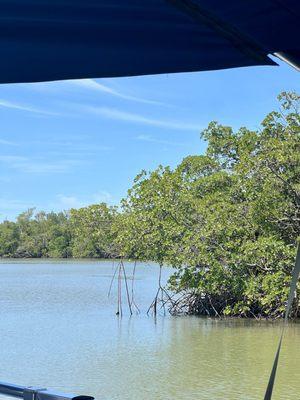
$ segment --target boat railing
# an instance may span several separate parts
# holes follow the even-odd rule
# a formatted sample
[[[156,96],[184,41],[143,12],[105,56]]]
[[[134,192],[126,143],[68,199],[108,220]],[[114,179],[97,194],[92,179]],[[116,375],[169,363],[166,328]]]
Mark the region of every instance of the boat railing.
[[[27,387],[8,383],[0,382],[0,394],[5,395],[10,397],[21,398],[24,400],[94,400],[94,397],[85,395],[77,395],[57,392],[43,388],[35,387],[31,386]]]

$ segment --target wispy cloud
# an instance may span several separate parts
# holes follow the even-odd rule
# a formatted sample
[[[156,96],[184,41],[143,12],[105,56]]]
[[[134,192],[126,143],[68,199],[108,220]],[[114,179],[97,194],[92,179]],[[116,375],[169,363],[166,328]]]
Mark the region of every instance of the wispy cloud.
[[[157,139],[150,135],[146,135],[142,134],[136,137],[137,140],[145,142],[160,144],[165,145],[180,146],[184,146],[185,144],[186,143],[180,142],[178,142],[169,140],[165,140]]]
[[[0,155],[0,162],[8,163],[9,164],[14,164],[12,163],[26,161],[27,159],[26,157],[11,155]]]
[[[91,195],[83,197],[79,197],[75,195],[69,195],[61,194],[57,195],[57,204],[53,205],[55,209],[60,209],[58,210],[64,209],[68,210],[72,208],[79,208],[87,206],[93,204],[98,204],[102,202],[111,203],[112,197],[110,193],[106,191],[102,190]]]
[[[9,220],[14,219],[14,216],[34,206],[32,203],[28,203],[23,201],[12,199],[10,198],[0,197],[0,220],[9,219]]]
[[[18,143],[3,139],[0,138],[0,146],[1,144],[4,145],[12,146],[16,146],[20,145]]]
[[[77,136],[72,137],[69,135],[64,138],[60,137],[56,139],[49,137],[43,139],[38,139],[22,142],[18,143],[25,153],[19,154],[0,154],[0,163],[11,169],[16,170],[22,173],[33,174],[39,174],[64,173],[71,172],[79,166],[86,166],[94,161],[96,156],[112,151],[113,147],[105,144],[95,143],[93,139],[89,135]],[[31,153],[35,155],[28,155]]]
[[[0,176],[0,182],[5,183],[7,183],[11,181],[11,178],[7,176]]]
[[[113,150],[113,147],[111,146],[94,143],[92,138],[88,136],[83,135],[78,139],[74,138],[74,140],[69,139],[45,140],[35,140],[30,142],[30,144],[38,145],[47,146],[48,149],[53,148],[60,149],[59,153],[66,154],[66,148],[69,152],[76,152],[80,153],[84,155],[88,152],[94,152],[108,151]]]
[[[14,199],[2,197],[0,197],[0,221],[6,219],[10,220],[14,219],[16,215],[31,208],[36,208],[36,210],[45,210],[46,212],[55,211],[69,210],[72,208],[78,208],[85,207],[92,204],[98,204],[102,202],[112,204],[113,199],[110,193],[104,190],[101,190],[97,192],[86,196],[82,196],[61,194],[56,195],[54,199],[48,203],[40,204],[35,201],[35,200],[31,202],[30,200],[26,202],[18,199]]]
[[[50,115],[54,116],[55,115],[60,115],[57,113],[53,112],[36,108],[32,106],[22,104],[5,100],[4,99],[0,99],[0,107],[24,111],[37,114]]]
[[[49,157],[55,157],[74,158],[81,160],[87,159],[87,157],[94,157],[97,155],[107,153],[112,151],[114,147],[109,145],[96,143],[94,138],[88,135],[83,135],[78,137],[74,136],[73,141],[71,137],[53,139],[46,138],[43,140],[33,140],[25,145],[36,146],[39,148],[43,148],[44,153]]]
[[[24,201],[10,199],[4,198],[0,198],[0,209],[3,210],[16,210],[21,209],[25,210],[33,206],[31,205],[33,204],[22,202]],[[0,213],[0,214],[4,214],[2,213]]]
[[[59,173],[64,173],[72,170],[76,166],[81,163],[77,160],[62,160],[55,162],[33,162],[29,161],[18,163],[15,167],[22,170],[23,172],[35,174]]]
[[[55,92],[60,91],[62,87],[67,88],[77,88],[86,90],[105,94],[119,98],[125,100],[148,104],[157,105],[162,105],[166,106],[166,104],[162,102],[137,96],[131,95],[122,91],[114,89],[107,85],[95,80],[91,79],[77,79],[75,80],[68,80],[56,82],[36,83],[32,83],[26,84],[26,86],[32,88],[43,91]]]
[[[125,100],[133,101],[141,103],[157,105],[166,105],[163,103],[155,100],[129,95],[96,81],[92,79],[83,79],[81,80],[73,80],[67,81],[70,83],[77,86],[87,89],[91,90],[98,91],[114,96]]]
[[[75,166],[79,165],[82,162],[79,160],[65,159],[56,161],[36,160],[25,157],[20,156],[8,155],[2,155],[0,158],[0,162],[4,163],[10,168],[18,170],[22,172],[36,174],[58,173],[62,173],[70,171]]]
[[[101,116],[110,119],[127,122],[137,123],[145,125],[149,125],[163,128],[180,130],[191,131],[200,131],[201,125],[188,123],[187,122],[171,121],[146,117],[140,114],[132,113],[113,108],[103,107],[90,106],[82,105],[79,110]]]

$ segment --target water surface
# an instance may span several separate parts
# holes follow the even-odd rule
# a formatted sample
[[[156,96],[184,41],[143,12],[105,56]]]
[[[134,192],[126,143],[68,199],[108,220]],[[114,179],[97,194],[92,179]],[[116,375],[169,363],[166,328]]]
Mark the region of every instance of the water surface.
[[[105,261],[53,262],[39,260],[22,262],[13,260],[0,262],[0,329],[1,349],[0,380],[27,385],[35,385],[60,390],[94,395],[98,400],[160,400],[165,399],[180,400],[245,400],[262,399],[280,333],[280,324],[236,320],[218,321],[193,317],[181,317],[159,316],[156,321],[146,315],[146,311],[156,291],[158,268],[152,264],[139,264],[135,283],[136,300],[141,309],[141,314],[130,317],[125,306],[122,320],[115,315],[117,300],[117,285],[113,286],[111,297],[107,296],[114,269],[113,263]],[[286,333],[281,356],[274,399],[298,400],[300,391],[300,324],[291,324]],[[127,263],[128,275],[132,273],[132,264]],[[164,274],[164,281],[170,272],[166,270]]]

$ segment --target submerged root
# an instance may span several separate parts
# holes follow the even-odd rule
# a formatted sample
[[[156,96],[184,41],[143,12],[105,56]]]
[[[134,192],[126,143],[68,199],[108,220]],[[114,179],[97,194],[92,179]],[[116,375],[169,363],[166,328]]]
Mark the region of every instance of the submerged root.
[[[163,287],[161,282],[162,272],[162,265],[160,265],[159,270],[158,288],[155,296],[152,302],[147,311],[148,316],[151,312],[154,316],[156,316],[158,311],[162,309],[164,313],[165,316],[166,313],[166,307],[167,307],[169,311],[171,307],[172,308],[173,301],[172,297],[168,292],[165,287]]]
[[[219,318],[223,315],[224,307],[209,295],[203,295],[198,293],[186,291],[179,295],[172,303],[169,310],[172,315],[179,315],[183,314],[192,315],[201,315],[211,317],[217,317]]]
[[[134,309],[135,309],[136,313],[140,313],[140,310],[137,304],[136,303],[134,296],[134,288],[135,278],[137,262],[135,260],[134,264],[132,277],[131,292],[131,296],[130,300],[131,308]]]
[[[123,312],[122,291],[124,288],[121,286],[125,286],[125,291],[126,299],[128,308],[131,316],[133,313],[133,308],[139,314],[139,308],[136,303],[134,297],[134,282],[136,270],[136,262],[134,263],[133,274],[131,289],[131,294],[129,290],[128,279],[126,271],[122,258],[118,263],[114,270],[114,272],[110,284],[108,293],[108,297],[110,296],[114,282],[117,278],[117,308],[116,315],[121,316],[122,318]],[[125,285],[121,285],[124,281]]]

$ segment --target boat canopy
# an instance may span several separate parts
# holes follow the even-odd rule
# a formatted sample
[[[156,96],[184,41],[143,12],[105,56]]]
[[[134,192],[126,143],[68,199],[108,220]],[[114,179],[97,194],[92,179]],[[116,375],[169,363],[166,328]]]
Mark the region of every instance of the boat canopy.
[[[274,54],[296,65],[300,65],[300,0],[84,0],[0,0],[0,27],[1,31],[0,48],[1,59],[0,68],[0,83],[47,81],[64,79],[114,77],[221,69],[259,65],[277,65],[268,55]]]

